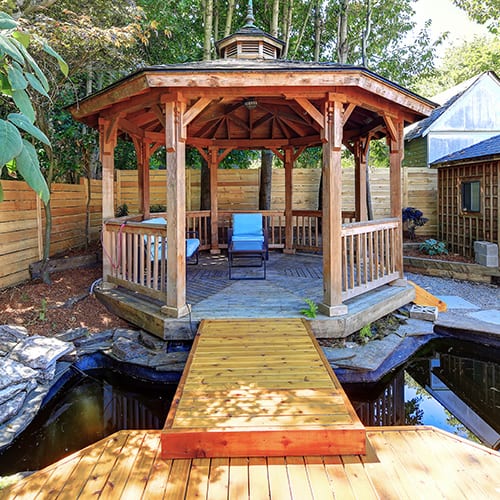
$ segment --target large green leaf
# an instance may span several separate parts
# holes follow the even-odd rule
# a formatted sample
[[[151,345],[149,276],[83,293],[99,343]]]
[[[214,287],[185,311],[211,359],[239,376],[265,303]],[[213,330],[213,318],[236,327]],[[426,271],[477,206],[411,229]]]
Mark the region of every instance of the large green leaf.
[[[14,42],[16,41],[12,39],[0,34],[0,54],[5,54],[9,56],[13,59],[18,61],[21,65],[25,62],[22,54],[20,50],[19,51]]]
[[[16,40],[13,41],[17,44],[17,47],[31,67],[45,90],[48,91],[49,89],[49,85],[47,79],[42,71],[36,62],[25,47],[21,43]]]
[[[16,62],[13,62],[11,66],[8,69],[8,78],[11,85],[11,90],[23,90],[27,88],[28,84],[27,80],[24,76],[24,72],[22,67]]]
[[[27,141],[23,139],[23,147],[20,154],[16,158],[16,162],[17,168],[29,186],[35,191],[45,204],[50,200],[50,193],[46,182],[41,172],[36,151],[33,145]]]
[[[11,35],[17,40],[26,48],[29,46],[31,40],[31,36],[27,32],[16,31]]]
[[[37,139],[46,144],[50,146],[50,142],[46,135],[37,127],[31,123],[25,115],[17,113],[12,113],[8,115],[8,120],[18,127],[25,131]]]
[[[60,68],[62,72],[65,76],[68,76],[69,70],[68,64],[65,61],[55,50],[46,43],[44,43],[43,47],[44,51],[55,58],[58,62]]]
[[[29,96],[25,90],[17,90],[12,92],[12,97],[16,105],[23,114],[33,123],[35,120],[35,112],[31,103]]]
[[[10,16],[4,12],[0,11],[0,29],[12,29],[17,27],[17,22]]]
[[[49,97],[48,94],[40,81],[34,74],[30,73],[25,73],[24,77],[25,76],[32,88],[33,88],[41,94],[46,97]]]
[[[12,91],[11,86],[6,74],[2,73],[0,73],[0,92],[3,94],[11,96],[12,95]]]
[[[13,158],[20,154],[23,147],[22,138],[18,129],[11,123],[4,120],[0,120],[0,167],[2,167]]]

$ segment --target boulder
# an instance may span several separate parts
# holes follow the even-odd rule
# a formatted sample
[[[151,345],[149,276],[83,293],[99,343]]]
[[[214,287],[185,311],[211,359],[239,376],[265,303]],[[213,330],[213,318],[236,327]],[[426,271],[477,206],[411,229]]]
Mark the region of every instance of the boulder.
[[[28,382],[35,379],[38,372],[14,360],[6,358],[0,364],[0,389],[1,389],[21,383]]]
[[[56,338],[52,338],[41,336],[33,336],[25,339],[21,342],[17,344],[10,354],[10,358],[36,370],[45,370],[50,367],[62,356],[72,351],[74,347],[72,343],[62,341]]]
[[[19,413],[23,405],[26,398],[26,392],[22,391],[15,396],[4,403],[0,405],[0,425],[6,422]]]

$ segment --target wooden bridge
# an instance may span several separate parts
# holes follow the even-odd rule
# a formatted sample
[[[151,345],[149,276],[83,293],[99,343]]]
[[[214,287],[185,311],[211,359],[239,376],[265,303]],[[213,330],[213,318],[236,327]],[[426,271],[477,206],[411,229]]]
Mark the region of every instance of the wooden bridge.
[[[305,321],[300,319],[244,319],[238,320],[204,320],[197,335],[165,425],[162,436],[162,457],[169,458],[316,455],[349,454],[365,454],[365,430]]]
[[[415,498],[484,499],[497,498],[500,491],[500,453],[431,427],[379,427],[363,428],[305,323],[298,319],[207,321],[203,323],[163,431],[151,430],[126,430],[118,432],[39,471],[0,492],[0,499],[66,498],[77,499],[192,499],[341,499]]]

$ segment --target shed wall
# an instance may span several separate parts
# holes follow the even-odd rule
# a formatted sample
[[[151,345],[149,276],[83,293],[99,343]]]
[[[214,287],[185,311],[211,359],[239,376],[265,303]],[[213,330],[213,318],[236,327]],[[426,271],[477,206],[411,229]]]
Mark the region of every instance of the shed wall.
[[[486,241],[499,244],[499,202],[500,180],[500,160],[485,162],[479,162],[439,168],[438,175],[439,239],[447,242],[451,251],[469,257],[474,257],[474,241]],[[468,213],[462,209],[462,200],[461,187],[463,182],[475,181],[480,180],[480,213]]]

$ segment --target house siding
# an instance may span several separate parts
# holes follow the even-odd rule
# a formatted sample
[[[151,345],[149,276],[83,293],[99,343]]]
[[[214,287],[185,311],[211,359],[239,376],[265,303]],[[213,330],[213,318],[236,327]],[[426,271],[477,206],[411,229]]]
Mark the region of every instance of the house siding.
[[[405,150],[403,162],[404,167],[427,167],[427,141],[425,137],[421,137],[410,141],[405,141]]]

